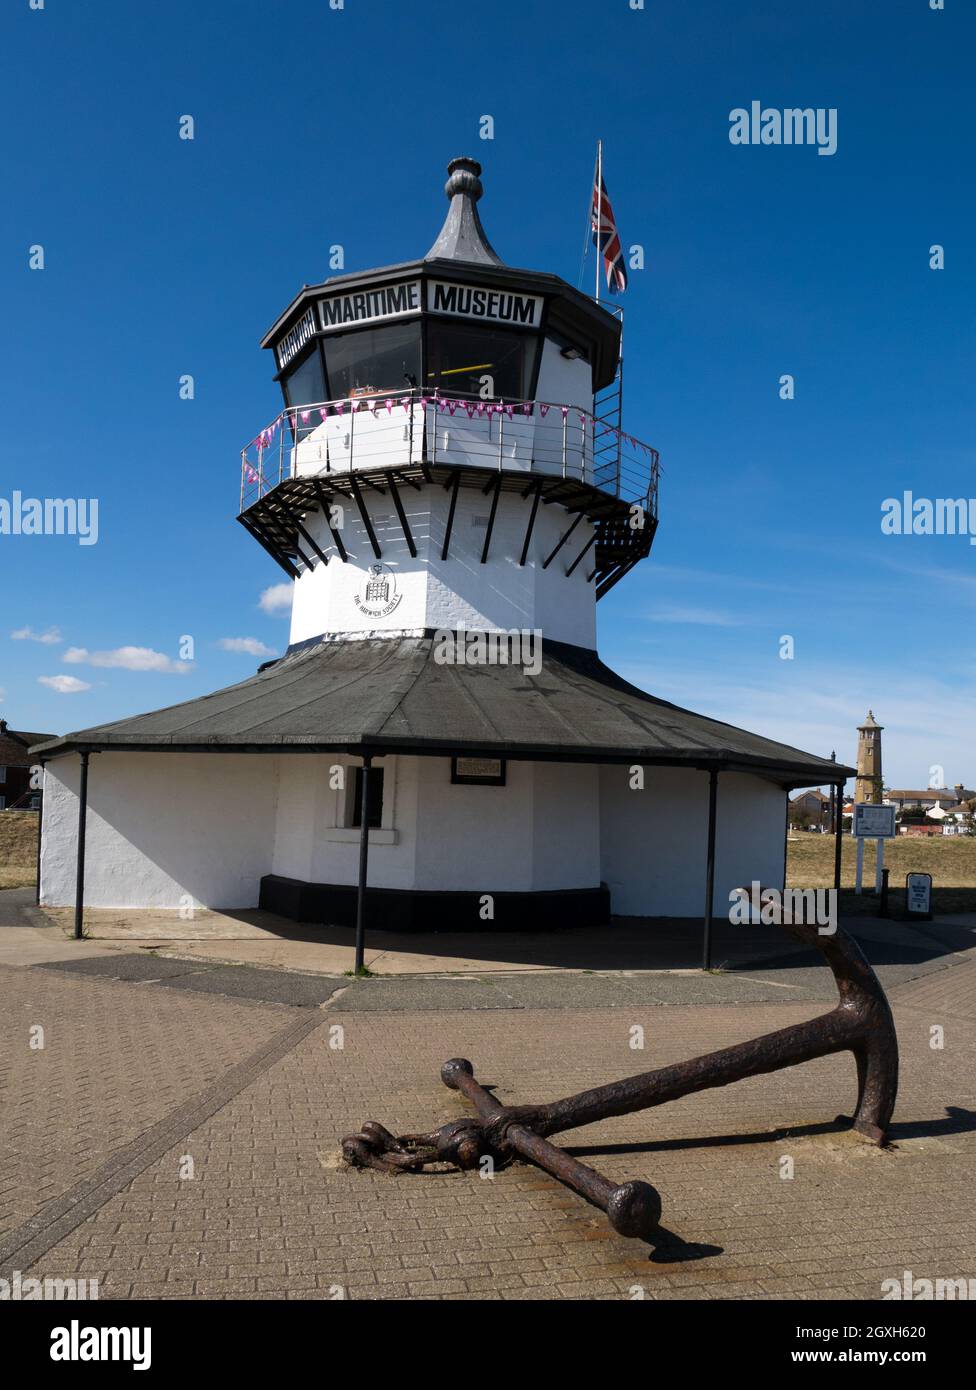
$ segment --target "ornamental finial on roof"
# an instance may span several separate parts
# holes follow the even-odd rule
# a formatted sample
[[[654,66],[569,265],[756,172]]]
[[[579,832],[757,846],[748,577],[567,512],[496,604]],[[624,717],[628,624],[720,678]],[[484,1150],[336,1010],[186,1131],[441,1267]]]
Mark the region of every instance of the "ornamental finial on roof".
[[[483,193],[480,164],[470,157],[460,157],[452,160],[448,166],[449,177],[444,190],[450,202],[448,213],[438,238],[424,259],[450,259],[477,264],[503,265],[487,239],[476,206]]]

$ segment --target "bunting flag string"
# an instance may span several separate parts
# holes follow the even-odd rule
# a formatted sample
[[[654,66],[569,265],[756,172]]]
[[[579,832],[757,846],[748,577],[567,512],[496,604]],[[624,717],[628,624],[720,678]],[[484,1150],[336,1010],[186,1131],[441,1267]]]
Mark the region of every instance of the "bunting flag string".
[[[589,412],[572,406],[530,401],[514,402],[473,400],[443,397],[436,390],[432,396],[424,395],[414,400],[410,395],[399,399],[399,403],[408,416],[416,404],[426,413],[429,408],[454,416],[459,409],[463,409],[469,420],[488,419],[489,425],[494,415],[504,415],[513,422],[517,411],[526,418],[534,417],[537,408],[540,420],[545,420],[552,409],[559,410],[564,422],[573,412],[585,431],[588,424],[596,437],[616,436],[632,449],[652,459],[656,459],[656,450],[630,434],[607,425]],[[247,448],[268,449],[273,445],[280,429],[288,429],[296,439],[300,433],[299,420],[306,431],[316,428],[309,423],[316,410],[323,424],[335,416],[342,421],[347,408],[352,415],[364,410],[376,419],[383,406],[390,417],[398,401],[392,397],[340,400],[317,407],[288,407],[252,440]]]

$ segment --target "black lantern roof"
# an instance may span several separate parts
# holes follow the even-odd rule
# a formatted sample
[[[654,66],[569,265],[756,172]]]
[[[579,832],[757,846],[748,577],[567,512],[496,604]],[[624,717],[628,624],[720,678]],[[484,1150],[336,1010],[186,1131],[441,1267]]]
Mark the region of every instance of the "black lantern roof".
[[[530,326],[562,337],[582,348],[592,364],[594,392],[613,382],[619,355],[621,326],[618,318],[555,274],[505,266],[487,239],[476,205],[483,194],[479,163],[463,156],[450,162],[445,190],[450,204],[441,232],[424,258],[332,277],[318,284],[304,286],[263,337],[261,347],[276,349],[276,366],[282,371],[305,342],[324,331],[317,305],[322,300],[369,298],[378,303],[377,293],[409,284],[419,286],[418,314],[431,313],[430,284],[447,282],[486,291],[535,297],[542,301],[541,322]]]

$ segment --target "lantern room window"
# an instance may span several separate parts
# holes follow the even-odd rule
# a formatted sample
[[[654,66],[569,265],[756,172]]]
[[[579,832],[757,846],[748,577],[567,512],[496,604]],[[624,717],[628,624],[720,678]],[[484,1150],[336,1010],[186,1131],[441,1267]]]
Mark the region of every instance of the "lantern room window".
[[[331,335],[323,339],[328,395],[331,400],[419,388],[421,373],[421,335],[419,322],[389,324],[381,327]]]
[[[290,406],[298,406],[325,400],[322,361],[318,346],[316,343],[309,354],[304,357],[300,363],[287,373],[283,380],[283,386],[286,404]]]
[[[533,334],[439,321],[427,323],[427,350],[424,386],[427,391],[437,390],[443,395],[502,398],[509,400],[525,400],[531,398],[539,338]]]

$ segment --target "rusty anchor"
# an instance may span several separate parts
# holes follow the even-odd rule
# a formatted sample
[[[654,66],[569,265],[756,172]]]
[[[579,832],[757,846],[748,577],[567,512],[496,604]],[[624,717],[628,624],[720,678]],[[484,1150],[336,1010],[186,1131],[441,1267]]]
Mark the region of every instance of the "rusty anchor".
[[[898,1067],[897,1041],[889,1005],[878,978],[856,943],[841,928],[828,935],[805,923],[783,921],[784,929],[802,944],[818,948],[833,972],[839,995],[837,1007],[819,1017],[690,1060],[603,1085],[548,1104],[504,1106],[476,1080],[471,1062],[456,1057],[441,1068],[443,1084],[463,1094],[473,1105],[477,1115],[452,1121],[427,1134],[395,1136],[373,1120],[342,1141],[343,1155],[349,1164],[390,1173],[417,1171],[437,1162],[473,1170],[489,1157],[496,1166],[518,1157],[533,1163],[604,1211],[618,1234],[651,1240],[660,1232],[661,1199],[653,1185],[640,1180],[617,1185],[549,1142],[549,1136],[615,1116],[636,1112],[694,1093],[843,1051],[854,1053],[859,1091],[851,1127],[871,1143],[883,1145],[896,1098]]]

